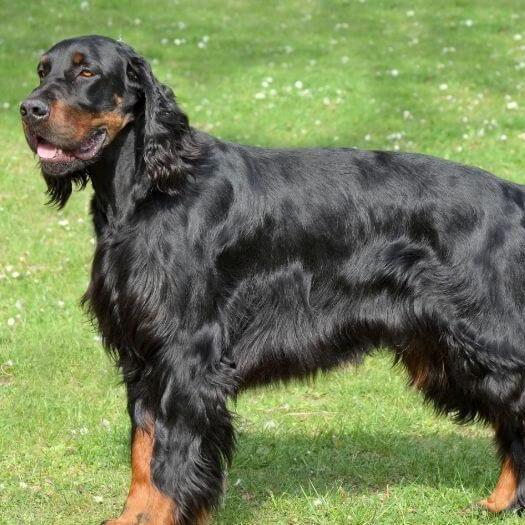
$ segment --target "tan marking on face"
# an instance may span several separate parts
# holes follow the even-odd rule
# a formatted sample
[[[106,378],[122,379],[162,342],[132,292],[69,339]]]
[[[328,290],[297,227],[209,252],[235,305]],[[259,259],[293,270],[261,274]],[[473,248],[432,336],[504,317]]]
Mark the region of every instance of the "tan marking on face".
[[[516,498],[516,492],[518,480],[509,456],[503,462],[499,479],[494,490],[490,496],[479,503],[491,512],[496,513],[509,508]]]
[[[100,114],[92,120],[92,127],[105,127],[110,141],[112,141],[119,132],[132,120],[132,116],[129,114],[122,114],[117,110],[113,110],[108,112]]]
[[[50,61],[49,56],[45,54],[41,56],[39,63],[37,66],[37,71],[39,76],[41,77],[43,72],[44,73],[48,70]]]
[[[166,496],[158,490],[152,482],[151,473],[151,465],[154,442],[154,428],[151,424],[147,429],[136,429],[132,439],[132,478],[127,500],[125,504],[123,512],[119,518],[107,521],[105,525],[176,525],[175,518],[175,504],[172,499]]]
[[[70,142],[78,143],[85,139],[94,129],[104,127],[107,132],[110,143],[115,137],[133,118],[131,114],[122,114],[118,108],[104,112],[91,112],[85,111],[69,106],[61,101],[56,101],[51,104],[50,116],[48,120],[48,125],[54,134]]]
[[[85,60],[85,55],[80,52],[76,52],[73,56],[72,61],[74,65],[79,65],[83,64]]]

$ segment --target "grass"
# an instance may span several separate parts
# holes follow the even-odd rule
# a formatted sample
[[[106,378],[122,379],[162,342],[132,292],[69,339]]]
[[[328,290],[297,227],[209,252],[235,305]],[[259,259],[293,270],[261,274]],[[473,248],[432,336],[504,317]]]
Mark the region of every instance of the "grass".
[[[43,183],[24,143],[17,114],[18,103],[36,83],[35,67],[38,55],[58,39],[79,34],[100,33],[125,39],[148,57],[159,77],[174,87],[196,126],[228,139],[262,145],[338,145],[419,151],[478,165],[509,179],[523,182],[525,19],[521,0],[442,0],[381,0],[246,2],[239,0],[131,2],[126,8],[117,0],[70,1],[3,2],[0,6],[0,413],[0,524],[93,524],[120,511],[128,485],[128,424],[123,391],[116,373],[77,303],[89,276],[92,231],[87,214],[88,191],[75,196],[63,213],[44,207]],[[309,384],[295,384],[243,394],[236,406],[240,431],[238,453],[229,475],[229,489],[215,524],[511,524],[520,521],[515,517],[493,517],[468,505],[490,492],[499,473],[488,430],[476,425],[460,427],[436,415],[406,386],[403,371],[391,368],[389,357],[380,353],[358,369],[341,370]]]

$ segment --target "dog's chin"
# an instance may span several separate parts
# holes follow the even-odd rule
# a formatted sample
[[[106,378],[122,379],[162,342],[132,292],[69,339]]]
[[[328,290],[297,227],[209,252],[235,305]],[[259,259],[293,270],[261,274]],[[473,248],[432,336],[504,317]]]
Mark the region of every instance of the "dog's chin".
[[[41,170],[44,175],[55,177],[66,177],[73,174],[84,171],[89,165],[94,163],[96,160],[87,161],[76,159],[69,161],[60,162],[52,161],[52,162],[41,159],[39,161]]]

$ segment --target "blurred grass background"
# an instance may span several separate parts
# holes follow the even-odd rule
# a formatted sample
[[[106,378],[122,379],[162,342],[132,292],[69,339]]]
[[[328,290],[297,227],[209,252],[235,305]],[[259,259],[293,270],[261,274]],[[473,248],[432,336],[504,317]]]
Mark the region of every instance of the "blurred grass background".
[[[150,60],[158,77],[173,87],[195,126],[229,140],[268,146],[350,146],[417,151],[478,165],[508,179],[523,183],[525,20],[522,1],[410,0],[167,1],[51,1],[11,2],[0,0],[0,373],[0,524],[94,524],[119,513],[129,485],[128,424],[123,391],[118,376],[77,303],[87,283],[93,248],[91,226],[87,213],[88,191],[75,195],[63,213],[45,207],[44,185],[22,136],[17,104],[37,83],[35,68],[39,55],[59,39],[91,32],[124,39]],[[240,433],[238,453],[230,471],[227,495],[214,523],[226,525],[265,524],[428,524],[519,523],[518,517],[493,517],[469,505],[492,490],[499,471],[488,430],[476,425],[460,427],[434,415],[406,385],[403,372],[392,368],[388,356],[379,354],[359,369],[338,371],[312,383],[257,390],[242,396],[235,407]]]

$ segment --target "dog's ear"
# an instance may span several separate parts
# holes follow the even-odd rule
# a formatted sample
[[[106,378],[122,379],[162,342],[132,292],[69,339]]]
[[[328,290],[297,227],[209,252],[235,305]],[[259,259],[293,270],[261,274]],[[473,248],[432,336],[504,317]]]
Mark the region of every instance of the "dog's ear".
[[[198,155],[198,149],[187,117],[180,109],[176,103],[175,96],[170,88],[160,83],[154,75],[147,61],[126,46],[128,52],[126,73],[127,81],[132,88],[138,90],[142,97],[144,106],[144,122],[143,167],[144,171],[158,190],[171,195],[177,194],[182,188],[191,170],[194,161]]]

